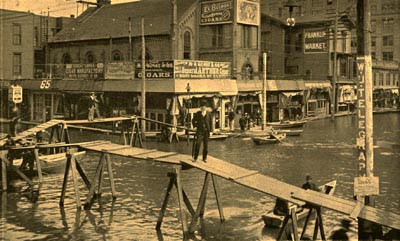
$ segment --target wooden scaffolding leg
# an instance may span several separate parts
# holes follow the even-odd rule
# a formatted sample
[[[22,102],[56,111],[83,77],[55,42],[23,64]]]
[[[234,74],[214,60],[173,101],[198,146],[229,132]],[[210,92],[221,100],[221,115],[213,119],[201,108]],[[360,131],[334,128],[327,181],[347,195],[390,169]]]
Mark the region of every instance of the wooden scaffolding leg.
[[[40,188],[43,180],[42,175],[41,163],[40,162],[38,149],[34,149],[34,153],[36,164],[37,169],[38,173],[39,183],[39,190]]]
[[[80,195],[77,174],[76,162],[75,157],[73,153],[69,154],[67,154],[67,156],[70,160],[71,166],[71,170],[73,178],[75,194],[76,198],[76,201],[77,209],[80,209],[81,207]]]
[[[300,240],[302,240],[307,229],[308,224],[310,217],[311,217],[313,208],[310,208],[305,221],[304,224],[302,232],[300,238]]]
[[[188,229],[186,217],[183,207],[183,202],[184,204],[183,197],[183,191],[181,181],[181,166],[174,168],[176,175],[176,182],[178,197],[179,206],[182,225],[183,233],[184,238],[188,236]]]
[[[199,216],[200,218],[200,213],[204,208],[207,190],[210,179],[210,174],[207,172],[206,172],[203,186],[198,203],[195,213],[192,218],[189,229],[190,233],[193,233],[197,223]]]
[[[223,222],[225,221],[222,207],[220,202],[219,195],[219,188],[218,183],[214,175],[211,174],[213,186],[214,188],[215,195],[218,208],[221,222]],[[204,206],[203,209],[204,210]],[[204,211],[202,212],[204,213]]]
[[[93,179],[93,185],[90,187],[88,195],[85,202],[84,208],[86,209],[90,209],[90,202],[95,192],[96,185],[96,181],[99,180],[100,174],[100,173],[102,170],[103,165],[105,157],[105,156],[104,152],[100,158],[96,171],[95,175]]]
[[[90,181],[89,180],[84,172],[77,159],[75,159],[76,161],[76,166],[77,170],[84,182],[87,188],[90,189],[91,185]]]
[[[169,173],[170,179],[163,202],[158,219],[156,227],[156,230],[160,230],[163,220],[168,203],[169,197],[170,197],[170,193],[174,184],[176,183],[176,177],[175,173]]]
[[[102,186],[103,181],[104,167],[106,163],[105,162],[104,160],[101,166],[99,175],[98,180],[98,196],[100,197],[102,194],[102,190],[103,184]],[[105,159],[107,154],[104,154],[104,159]]]
[[[324,231],[323,223],[322,214],[322,209],[323,208],[319,207],[317,209],[317,216],[319,220],[319,226],[321,237],[322,240],[326,240],[325,234]]]
[[[313,236],[313,240],[316,240],[318,237],[318,233],[319,221],[318,214],[315,221],[315,224]]]
[[[277,241],[282,240],[283,233],[285,232],[290,218],[290,215],[286,215],[284,218],[282,227],[278,235],[277,240],[279,240]]]
[[[66,164],[64,177],[62,189],[61,194],[60,201],[59,205],[62,207],[64,206],[64,202],[66,190],[68,181],[68,177],[71,164],[71,162],[70,158],[67,158]]]
[[[296,206],[294,206],[290,208],[290,211],[292,223],[292,236],[293,236],[295,241],[299,241],[298,230],[298,225],[296,211]]]
[[[2,191],[7,191],[7,164],[5,160],[6,158],[6,151],[0,151],[0,157],[2,172]]]
[[[112,165],[110,155],[107,153],[105,157],[106,159],[107,165],[107,169],[109,177],[110,184],[112,195],[112,197],[115,201],[116,197],[116,192],[114,180],[113,173]]]

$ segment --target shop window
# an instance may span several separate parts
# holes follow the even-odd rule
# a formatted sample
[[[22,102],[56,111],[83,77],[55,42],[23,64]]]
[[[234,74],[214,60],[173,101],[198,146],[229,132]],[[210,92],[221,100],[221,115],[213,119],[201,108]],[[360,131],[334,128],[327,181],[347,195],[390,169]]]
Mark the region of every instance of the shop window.
[[[184,36],[184,54],[183,58],[186,59],[191,59],[191,35],[189,31],[185,31]]]
[[[13,53],[13,75],[16,76],[20,76],[22,73],[22,64],[21,66],[22,57],[21,53]]]
[[[21,37],[22,39],[21,34],[21,25],[19,24],[14,23],[13,26],[13,45],[21,45]]]

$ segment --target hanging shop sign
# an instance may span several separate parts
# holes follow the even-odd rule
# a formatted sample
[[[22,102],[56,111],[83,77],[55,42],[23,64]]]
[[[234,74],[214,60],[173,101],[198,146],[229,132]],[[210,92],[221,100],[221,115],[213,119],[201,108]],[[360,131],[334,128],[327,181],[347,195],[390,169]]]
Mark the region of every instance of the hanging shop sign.
[[[259,3],[245,0],[237,0],[237,22],[243,24],[260,26],[260,7]]]
[[[102,63],[98,63],[94,64],[66,64],[65,73],[65,78],[68,79],[104,79],[104,64]]]
[[[105,79],[133,79],[135,75],[135,64],[132,62],[112,62],[107,65],[105,76]]]
[[[201,5],[201,11],[200,24],[202,25],[219,24],[232,23],[233,21],[234,10],[233,5],[233,1],[231,0],[227,0],[229,1],[218,1],[202,2]]]
[[[174,71],[175,79],[230,79],[230,63],[226,62],[218,62],[204,61],[182,60],[175,60]]]
[[[158,79],[173,78],[173,73],[174,65],[173,61],[146,61],[145,70],[146,79]],[[142,63],[140,62],[136,62],[135,65],[135,78],[142,78]]]
[[[322,29],[308,29],[304,30],[304,53],[326,53],[328,50],[327,35],[326,30]]]
[[[23,88],[19,85],[11,85],[9,88],[9,101],[11,101],[15,103],[15,104],[22,103],[23,97]]]

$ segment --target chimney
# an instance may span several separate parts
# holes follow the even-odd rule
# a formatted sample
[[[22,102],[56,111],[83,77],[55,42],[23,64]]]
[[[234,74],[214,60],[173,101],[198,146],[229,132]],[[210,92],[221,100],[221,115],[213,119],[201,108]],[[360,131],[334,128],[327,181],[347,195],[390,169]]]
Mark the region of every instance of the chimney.
[[[97,0],[98,7],[99,6],[107,5],[111,4],[111,0]]]

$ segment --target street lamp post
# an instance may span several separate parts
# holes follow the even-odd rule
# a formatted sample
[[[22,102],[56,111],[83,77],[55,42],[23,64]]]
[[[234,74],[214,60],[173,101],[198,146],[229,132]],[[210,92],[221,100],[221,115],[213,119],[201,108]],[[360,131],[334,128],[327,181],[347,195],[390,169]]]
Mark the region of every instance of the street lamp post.
[[[190,94],[191,88],[189,83],[187,83],[186,90],[188,95],[188,99],[186,105],[187,103],[186,110],[187,108],[185,115],[186,113],[186,117],[185,119],[186,123],[186,127],[187,129],[185,130],[187,137],[187,144],[189,144],[190,131],[189,130],[191,126],[191,118],[190,114],[191,104],[191,96]]]
[[[294,1],[296,0],[288,0],[288,2],[283,6],[289,8],[289,17],[286,21],[288,26],[292,27],[295,26],[295,20],[292,16],[293,11],[294,7],[299,7],[301,6]]]

